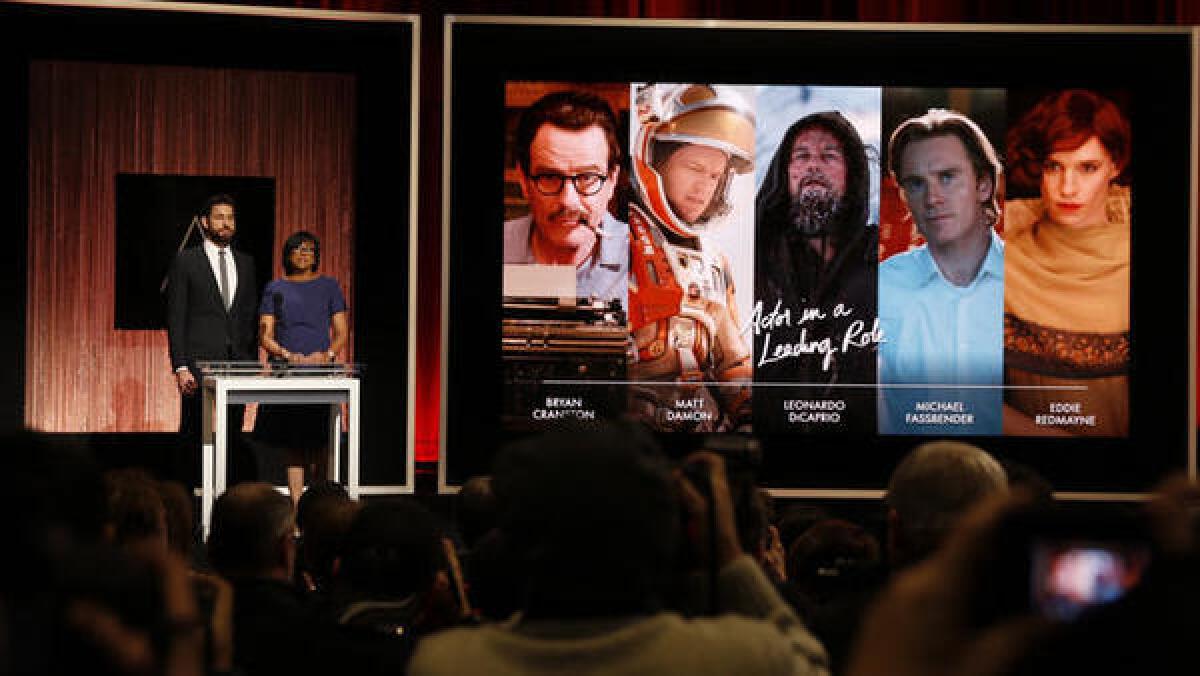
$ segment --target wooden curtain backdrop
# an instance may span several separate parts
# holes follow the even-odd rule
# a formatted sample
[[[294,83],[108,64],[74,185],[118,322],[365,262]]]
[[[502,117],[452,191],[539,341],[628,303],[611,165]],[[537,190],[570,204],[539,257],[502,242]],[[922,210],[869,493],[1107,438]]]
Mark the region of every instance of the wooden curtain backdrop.
[[[113,330],[116,173],[145,173],[274,177],[276,182],[274,275],[283,274],[278,252],[288,234],[301,228],[315,233],[322,242],[322,272],[339,279],[350,306],[353,327],[353,221],[355,82],[348,75],[65,62],[34,62],[31,71],[30,132],[30,201],[27,318],[26,423],[35,429],[58,432],[168,432],[177,429],[178,399],[168,360],[165,331]]]

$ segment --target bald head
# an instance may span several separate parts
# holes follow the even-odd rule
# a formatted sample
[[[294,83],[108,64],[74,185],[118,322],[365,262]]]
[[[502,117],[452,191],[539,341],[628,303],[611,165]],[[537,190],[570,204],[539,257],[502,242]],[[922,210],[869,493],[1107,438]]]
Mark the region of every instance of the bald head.
[[[212,527],[208,543],[211,561],[218,571],[227,576],[278,577],[290,578],[294,555],[292,540],[294,518],[291,501],[267,483],[244,483],[233,487],[218,498],[213,508]]]
[[[994,458],[980,448],[963,442],[942,440],[920,445],[901,461],[889,480],[886,501],[889,511],[889,543],[894,562],[908,562],[923,558],[935,549],[963,513],[989,495],[1008,491],[1008,482],[1004,470]]]

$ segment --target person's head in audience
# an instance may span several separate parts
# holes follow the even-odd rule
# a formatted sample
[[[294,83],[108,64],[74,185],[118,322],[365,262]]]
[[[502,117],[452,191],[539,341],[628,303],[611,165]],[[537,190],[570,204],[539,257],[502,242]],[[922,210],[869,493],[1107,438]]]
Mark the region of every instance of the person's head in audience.
[[[0,449],[5,455],[5,487],[0,492],[0,532],[4,535],[5,555],[0,557],[0,597],[13,613],[19,613],[21,604],[38,602],[61,587],[60,568],[77,560],[76,550],[101,545],[106,527],[106,495],[100,469],[87,447],[62,437],[23,430],[0,435]],[[36,618],[30,626],[36,631]]]
[[[346,502],[350,500],[347,490],[340,483],[329,480],[317,480],[310,483],[299,499],[296,508],[296,527],[303,534],[308,524],[309,515],[319,504],[329,500]]]
[[[105,524],[106,498],[100,471],[89,449],[68,439],[24,430],[0,435],[0,447],[5,455],[6,490],[0,491],[0,518],[7,536],[42,538],[60,531],[76,541],[95,542],[101,538]]]
[[[840,519],[827,519],[814,524],[795,539],[788,551],[788,578],[806,598],[818,604],[833,599],[840,593],[847,591],[880,564],[881,556],[880,546],[876,538],[859,525]]]
[[[499,528],[493,528],[480,538],[469,552],[469,557],[465,562],[465,572],[472,606],[480,618],[486,621],[500,621],[508,618],[521,609],[524,602],[524,591],[528,574],[517,559],[504,532]]]
[[[763,568],[770,578],[778,582],[783,582],[786,578],[782,549],[778,539],[778,532],[772,524],[773,518],[773,506],[769,494],[749,482],[741,490],[741,495],[734,495],[735,519],[739,540],[744,551],[751,555]]]
[[[342,637],[350,641],[353,647],[346,673],[403,674],[414,646],[422,637],[455,624],[464,614],[450,582],[454,553],[444,545],[442,526],[432,513],[411,497],[378,499],[365,503],[356,512],[343,537],[328,600],[328,607]]]
[[[784,507],[778,518],[777,526],[779,531],[781,542],[785,551],[789,551],[795,540],[812,526],[831,517],[825,509],[819,506],[804,504],[792,504]]]
[[[106,528],[108,539],[118,547],[129,550],[139,550],[143,548],[166,551],[168,547],[168,529],[166,508],[156,481],[141,469],[123,469],[106,472],[104,476],[108,521]]]
[[[351,499],[345,488],[339,483],[329,480],[320,480],[310,484],[298,500],[296,514],[296,526],[300,534],[295,573],[298,586],[309,591],[326,591],[331,581],[333,562],[339,553],[341,541],[359,505]]]
[[[888,529],[888,552],[892,566],[899,567],[922,559],[935,550],[962,514],[985,497],[1008,490],[1008,480],[1002,467],[994,458],[978,447],[960,441],[940,440],[920,445],[905,457],[893,472],[888,484],[886,498]]]
[[[463,483],[457,497],[457,513],[461,536],[465,547],[470,549],[496,525],[496,500],[490,475],[473,476]]]
[[[213,508],[211,530],[208,542],[209,556],[215,570],[229,578],[267,578],[285,582],[290,581],[295,560],[294,523],[291,500],[266,483],[242,483],[231,488],[217,499]]]
[[[500,510],[500,524],[515,557],[528,576],[524,608],[527,617],[555,617],[623,615],[653,611],[658,607],[663,579],[671,567],[679,533],[679,513],[667,461],[647,431],[637,425],[620,423],[579,430],[557,430],[507,447],[497,459],[494,486]]]
[[[361,505],[346,496],[331,494],[318,501],[310,502],[305,513],[305,524],[302,528],[297,559],[297,575],[304,588],[310,591],[324,591],[328,589],[333,578],[334,562],[341,553],[344,537]]]
[[[156,484],[165,508],[168,547],[186,560],[191,561],[194,545],[194,537],[193,526],[194,512],[192,504],[192,498],[182,484],[176,481],[158,481]]]
[[[1033,496],[1035,502],[1045,506],[1054,503],[1054,490],[1052,484],[1041,474],[1028,465],[1008,460],[1001,462],[1008,478],[1010,489],[1020,489]]]
[[[1200,502],[1200,484],[1180,476],[1161,485],[1146,506],[1143,537],[1153,553],[1141,578],[1122,598],[1095,605],[1068,622],[1051,620],[1029,603],[1030,571],[1026,551],[1014,552],[1013,525],[1021,522],[1022,539],[1028,538],[1035,504],[1027,492],[988,497],[967,511],[935,554],[897,575],[875,602],[858,635],[854,654],[845,673],[852,675],[924,676],[930,674],[983,674],[1031,676],[1071,674],[1195,674],[1194,640],[1200,629],[1200,614],[1186,611],[1200,602],[1200,577],[1196,573],[1200,547],[1200,529],[1196,529],[1196,509]],[[1098,581],[1089,575],[1068,575],[1061,593],[1072,596]],[[997,592],[1006,579],[1024,588],[1016,599]],[[1085,529],[1094,535],[1098,514],[1092,513]],[[1122,527],[1125,536],[1134,534]]]
[[[337,581],[352,588],[358,595],[374,599],[401,599],[432,590],[439,579],[443,588],[447,586],[446,561],[443,549],[441,529],[432,514],[415,500],[401,499],[367,503],[355,514],[344,536],[337,568]]]
[[[86,445],[55,435],[22,431],[0,434],[0,448],[5,454],[5,487],[0,493],[0,532],[4,533],[5,554],[0,560],[0,674],[96,674],[129,673],[126,648],[136,648],[137,664],[145,666],[146,673],[171,673],[165,667],[155,672],[172,640],[153,641],[155,629],[168,626],[163,578],[155,567],[108,544],[106,535],[111,533],[106,486],[98,465]],[[190,602],[186,590],[171,600]]]

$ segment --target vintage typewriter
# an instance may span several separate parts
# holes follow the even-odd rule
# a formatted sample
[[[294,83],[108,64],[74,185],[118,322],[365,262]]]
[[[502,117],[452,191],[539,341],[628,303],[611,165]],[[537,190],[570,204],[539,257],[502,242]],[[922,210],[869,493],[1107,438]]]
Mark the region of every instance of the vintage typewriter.
[[[508,429],[539,429],[556,420],[585,421],[617,418],[627,410],[627,388],[624,384],[632,347],[625,313],[619,301],[606,302],[584,298],[568,299],[533,297],[506,297],[503,304],[502,349],[503,376],[506,388],[503,416]]]

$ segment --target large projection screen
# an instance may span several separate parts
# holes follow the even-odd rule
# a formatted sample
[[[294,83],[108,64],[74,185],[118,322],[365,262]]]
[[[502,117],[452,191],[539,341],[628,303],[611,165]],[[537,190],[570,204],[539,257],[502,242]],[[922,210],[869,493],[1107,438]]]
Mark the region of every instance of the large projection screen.
[[[349,340],[340,358],[368,365],[362,378],[362,444],[360,480],[365,493],[413,492],[415,330],[418,18],[410,15],[148,2],[49,3],[0,5],[0,78],[10,95],[0,105],[3,133],[3,200],[15,243],[4,251],[5,318],[11,367],[0,368],[0,401],[15,425],[135,448],[170,448],[178,425],[179,399],[168,358],[162,280],[179,247],[199,243],[198,231],[188,226],[209,194],[229,193],[238,204],[236,248],[254,258],[256,313],[264,284],[285,274],[281,251],[290,234],[305,230],[320,240],[319,273],[334,278],[348,305]],[[252,434],[255,415],[247,413],[245,431]]]
[[[878,497],[899,457],[922,440],[950,435],[1043,473],[1062,496],[1089,499],[1137,497],[1172,470],[1194,472],[1195,35],[1187,28],[747,23],[449,17],[445,27],[443,392],[439,489],[451,491],[470,475],[486,473],[503,442],[555,426],[632,416],[656,430],[669,450],[687,450],[711,432],[749,432],[763,444],[759,481],[781,496]],[[548,111],[565,105],[615,119],[610,134],[595,116],[541,125]]]

